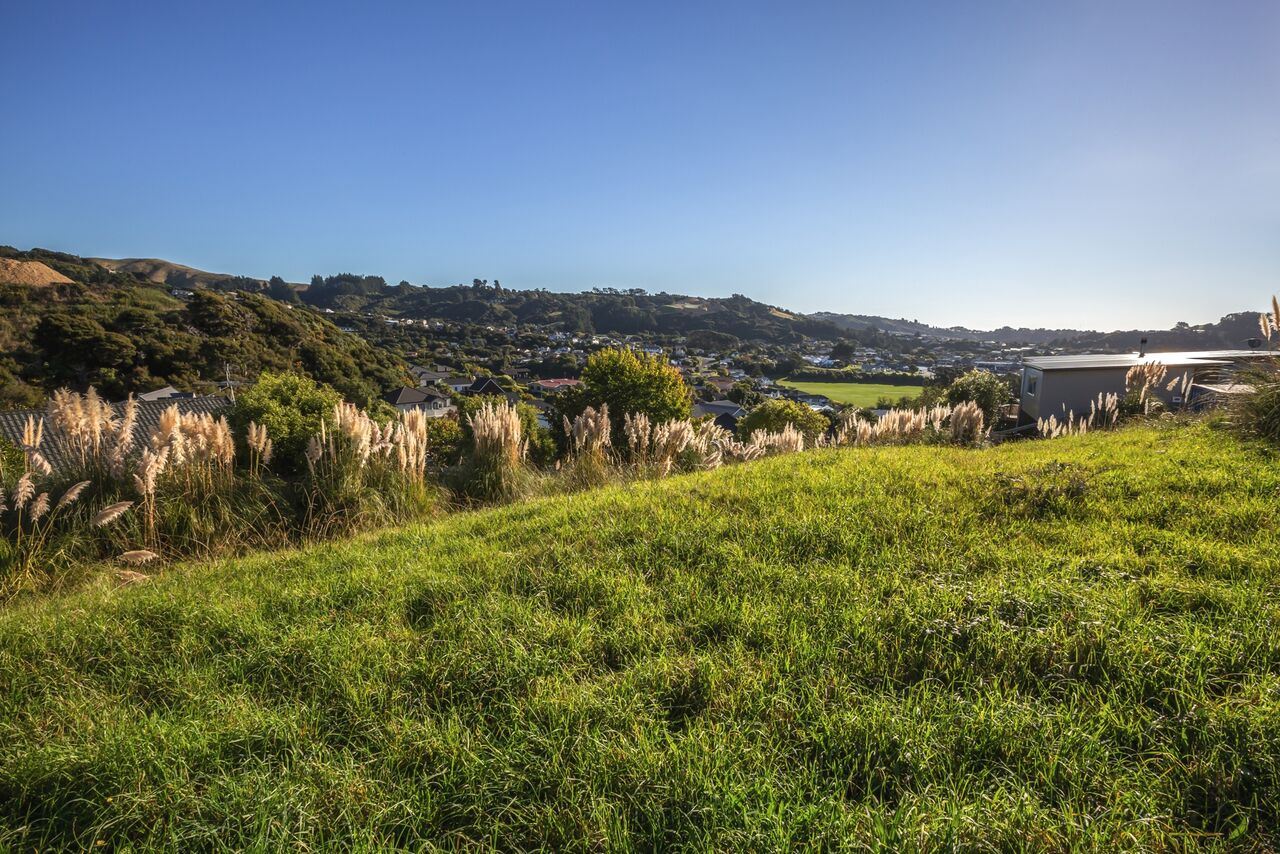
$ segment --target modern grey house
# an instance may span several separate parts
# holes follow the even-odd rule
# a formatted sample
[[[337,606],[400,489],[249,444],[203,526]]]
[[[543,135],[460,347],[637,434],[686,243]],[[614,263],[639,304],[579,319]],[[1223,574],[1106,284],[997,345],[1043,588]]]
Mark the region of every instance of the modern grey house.
[[[1050,356],[1026,358],[1023,363],[1020,402],[1022,420],[1034,420],[1067,414],[1087,415],[1091,404],[1101,394],[1124,395],[1126,375],[1132,367],[1158,362],[1167,368],[1166,382],[1189,372],[1197,384],[1219,382],[1228,377],[1241,363],[1268,355],[1264,350],[1219,350],[1215,351]],[[1178,389],[1168,390],[1162,382],[1152,390],[1166,405],[1182,405]]]

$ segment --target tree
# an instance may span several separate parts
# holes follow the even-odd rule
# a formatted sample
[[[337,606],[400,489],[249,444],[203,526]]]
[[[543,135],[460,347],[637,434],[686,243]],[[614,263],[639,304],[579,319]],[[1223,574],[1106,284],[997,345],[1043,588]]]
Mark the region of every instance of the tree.
[[[563,391],[554,398],[552,426],[558,429],[564,416],[571,420],[588,407],[599,409],[603,404],[608,406],[615,442],[623,442],[622,424],[625,414],[644,413],[655,423],[687,418],[691,415],[691,395],[679,372],[661,357],[630,350],[607,348],[590,355],[581,373],[582,386]]]
[[[781,431],[788,423],[805,434],[807,438],[812,439],[826,431],[829,425],[828,419],[820,413],[800,403],[785,399],[775,399],[766,401],[753,409],[738,422],[739,434],[745,439],[750,437],[751,433],[757,430],[765,430],[771,432]]]
[[[267,295],[273,299],[289,303],[300,303],[301,301],[295,288],[292,287],[279,276],[273,276],[268,280]]]
[[[238,395],[232,414],[232,421],[241,434],[250,420],[266,428],[275,448],[275,459],[285,471],[296,471],[302,469],[305,450],[310,438],[320,432],[321,425],[332,425],[334,407],[341,399],[336,391],[301,374],[263,372],[256,383]]]
[[[996,424],[1000,417],[1001,408],[1012,400],[1012,395],[1006,381],[989,371],[974,369],[955,379],[946,390],[946,401],[953,406],[964,402],[975,401],[982,409],[987,425]]]
[[[762,403],[765,399],[763,395],[754,389],[751,383],[742,381],[734,384],[726,394],[726,398],[736,403],[744,408],[749,409]]]

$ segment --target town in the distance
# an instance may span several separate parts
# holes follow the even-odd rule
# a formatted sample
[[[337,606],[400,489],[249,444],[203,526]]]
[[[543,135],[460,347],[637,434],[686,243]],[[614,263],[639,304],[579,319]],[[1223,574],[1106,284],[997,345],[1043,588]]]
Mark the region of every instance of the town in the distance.
[[[546,427],[555,393],[573,386],[587,357],[603,348],[627,348],[661,356],[677,368],[694,396],[694,417],[709,417],[730,431],[755,406],[768,399],[789,399],[831,419],[852,407],[870,414],[930,403],[955,379],[973,369],[991,373],[1005,381],[1008,392],[992,433],[1016,435],[1048,417],[1081,414],[1099,394],[1123,392],[1126,373],[1135,365],[1159,359],[1169,369],[1196,368],[1194,384],[1166,392],[1167,403],[1186,407],[1231,394],[1232,368],[1260,352],[1257,311],[1242,311],[1209,323],[1106,333],[1065,329],[1000,328],[988,331],[937,327],[905,319],[831,313],[801,314],[739,296],[716,298],[602,288],[576,294],[510,289],[495,279],[443,287],[390,284],[377,275],[316,275],[306,284],[206,272],[158,259],[87,258],[48,250],[0,248],[0,284],[31,320],[13,328],[0,370],[0,404],[9,410],[35,407],[58,387],[97,387],[107,399],[175,400],[229,397],[264,370],[300,369],[363,405],[385,404],[435,417],[457,417],[461,397],[499,396],[537,408]]]

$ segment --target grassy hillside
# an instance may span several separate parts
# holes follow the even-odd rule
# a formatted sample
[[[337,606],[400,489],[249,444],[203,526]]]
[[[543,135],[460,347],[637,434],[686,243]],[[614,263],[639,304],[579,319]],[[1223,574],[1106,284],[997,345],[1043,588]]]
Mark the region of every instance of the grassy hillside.
[[[0,245],[0,261],[40,266],[64,281],[38,285],[0,284],[0,408],[36,406],[44,396],[63,386],[82,391],[92,384],[111,400],[170,384],[185,390],[210,393],[228,374],[243,381],[265,370],[298,370],[335,387],[348,399],[364,404],[408,380],[404,360],[354,335],[343,333],[324,316],[253,293],[228,294],[202,289],[185,301],[173,298],[167,290],[127,271],[113,272],[80,257],[40,250],[22,252]]]
[[[10,608],[0,618],[0,845],[38,848],[133,844],[163,848],[490,845],[505,847],[770,849],[884,842],[896,848],[1179,848],[1215,842],[1265,850],[1280,846],[1280,518],[1280,464],[1204,426],[1148,428],[971,451],[924,447],[821,451],[634,486],[474,513],[309,551],[186,567],[143,586],[96,589]]]

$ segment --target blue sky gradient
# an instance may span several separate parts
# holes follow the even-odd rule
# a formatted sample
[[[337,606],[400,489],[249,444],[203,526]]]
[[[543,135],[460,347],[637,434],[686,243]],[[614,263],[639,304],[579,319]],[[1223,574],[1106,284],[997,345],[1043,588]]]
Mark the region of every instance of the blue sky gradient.
[[[0,54],[0,243],[106,256],[157,256],[211,270],[305,281],[314,273],[361,272],[435,286],[488,277],[509,286],[577,290],[599,285],[715,295],[737,292],[791,308],[904,316],[941,324],[1130,328],[1210,320],[1230,311],[1260,307],[1280,286],[1280,2],[855,3],[42,3],[4,2],[5,51]]]

